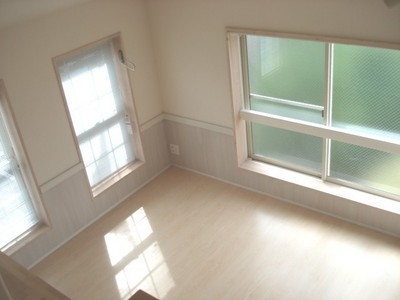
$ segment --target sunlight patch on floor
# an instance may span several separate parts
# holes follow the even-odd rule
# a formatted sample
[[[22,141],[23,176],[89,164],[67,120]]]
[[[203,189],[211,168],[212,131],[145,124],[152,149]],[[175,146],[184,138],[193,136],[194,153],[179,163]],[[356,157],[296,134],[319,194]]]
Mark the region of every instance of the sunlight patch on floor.
[[[175,284],[158,243],[153,237],[153,231],[143,206],[110,231],[104,237],[111,264],[116,270],[115,281],[120,294],[121,299],[127,299],[135,292],[139,289],[141,289],[159,298],[163,298],[175,285]]]

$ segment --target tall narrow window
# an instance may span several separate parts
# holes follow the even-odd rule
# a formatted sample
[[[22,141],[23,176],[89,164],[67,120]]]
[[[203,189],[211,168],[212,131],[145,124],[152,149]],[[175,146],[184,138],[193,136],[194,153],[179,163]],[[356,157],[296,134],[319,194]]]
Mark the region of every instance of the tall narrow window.
[[[0,249],[5,251],[11,247],[17,247],[17,244],[29,236],[38,228],[41,223],[42,218],[38,209],[40,206],[38,193],[31,178],[31,175],[27,167],[27,163],[15,129],[11,115],[6,99],[3,83],[0,80]]]
[[[93,188],[106,181],[114,175],[118,174],[136,161],[140,155],[140,141],[135,125],[135,120],[132,98],[131,100],[126,70],[122,70],[116,54],[119,49],[119,38],[115,37],[74,52],[72,54],[57,58],[55,61],[58,72],[81,154],[90,184]]]
[[[400,50],[394,48],[382,48],[338,43],[295,37],[279,37],[275,34],[268,36],[237,33],[230,33],[232,79],[244,83],[239,89],[233,85],[234,98],[234,106],[241,121],[245,121],[248,129],[240,131],[247,136],[249,158],[316,176],[322,179],[391,198],[400,199],[400,119],[398,115],[400,111]]]

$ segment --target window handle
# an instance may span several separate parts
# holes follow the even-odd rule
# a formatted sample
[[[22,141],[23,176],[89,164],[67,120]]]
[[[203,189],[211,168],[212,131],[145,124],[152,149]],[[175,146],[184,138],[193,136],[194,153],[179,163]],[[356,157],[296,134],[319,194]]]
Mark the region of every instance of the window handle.
[[[125,58],[123,53],[122,50],[119,50],[118,52],[120,61],[121,63],[122,64],[128,69],[132,71],[135,71],[136,67],[136,65],[134,63],[130,61]]]
[[[133,135],[133,129],[131,120],[128,114],[126,114],[125,117],[125,125],[129,134],[132,135]]]

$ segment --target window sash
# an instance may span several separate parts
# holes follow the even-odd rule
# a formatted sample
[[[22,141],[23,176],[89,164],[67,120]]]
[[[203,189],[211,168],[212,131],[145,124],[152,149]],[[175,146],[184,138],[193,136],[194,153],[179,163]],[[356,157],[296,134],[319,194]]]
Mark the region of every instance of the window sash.
[[[396,154],[400,154],[400,135],[396,138],[378,137],[375,135],[371,135],[367,133],[355,133],[349,130],[339,128],[331,127],[324,125],[293,119],[255,111],[246,109],[241,109],[239,113],[241,119],[243,120],[271,126],[296,132],[339,141],[347,143],[392,153]]]
[[[115,174],[136,162],[136,148],[138,147],[134,138],[135,134],[132,132],[133,118],[130,114],[131,110],[124,97],[123,85],[126,82],[121,82],[119,67],[116,61],[116,56],[115,49],[118,37],[113,37],[81,50],[77,50],[72,54],[65,57],[56,58],[55,62],[59,73],[61,85],[64,92],[64,98],[70,113],[71,121],[75,131],[77,143],[80,149],[80,155],[84,163],[90,186],[94,189]],[[77,132],[76,118],[75,118],[63,83],[85,72],[92,72],[96,67],[100,67],[106,65],[108,75],[108,82],[110,86],[110,97],[112,97],[114,106],[114,111],[106,117],[98,115],[98,122]],[[102,136],[109,136],[108,130],[119,124],[122,140],[119,146],[112,145],[110,149],[101,149],[99,156],[94,158],[94,151],[90,155],[90,159],[85,158],[84,151],[84,147],[93,140]],[[110,155],[113,159],[111,161],[105,157]],[[100,96],[93,101],[99,103]],[[122,156],[118,157],[118,153],[122,153]]]
[[[3,110],[0,110],[0,196],[0,249],[6,249],[15,244],[23,238],[39,224],[41,220],[26,185],[26,182],[15,152],[9,131],[6,125],[6,121],[3,115]]]
[[[131,163],[135,161],[135,156],[133,150],[132,140],[129,132],[130,128],[130,125],[126,118],[126,115],[119,113],[121,114],[116,115],[101,123],[80,135],[77,138],[86,168],[88,172],[89,180],[92,186],[97,185],[121,170]],[[111,141],[109,149],[105,150],[97,157],[91,152],[93,158],[88,161],[83,154],[85,151],[83,147],[88,143],[90,144],[91,140],[105,134],[107,138],[111,129],[119,125],[121,138],[118,144],[115,144]],[[114,159],[114,166],[109,165],[110,171],[103,173],[99,170],[105,170],[100,168],[96,175],[89,172],[90,168],[98,164],[101,160],[106,158],[108,155],[112,155]],[[127,154],[123,164],[115,157],[115,153],[122,149]]]
[[[325,133],[319,130],[315,133],[309,131],[310,135],[315,135],[324,138],[328,138],[350,143],[355,137],[354,144],[366,147],[393,153],[400,154],[399,147],[400,134],[393,133],[382,135],[380,130],[370,130],[366,131],[361,129],[356,130],[354,125],[352,130],[332,126],[332,90],[333,72],[332,68],[333,60],[333,47],[335,43],[325,42],[326,54],[326,76],[325,74],[326,90],[325,107],[295,101],[295,100],[282,99],[254,94],[249,90],[248,69],[247,71],[248,59],[247,60],[248,53],[245,45],[246,41],[245,36],[241,40],[242,55],[241,58],[243,66],[246,70],[243,77],[244,90],[247,93],[244,98],[244,109],[241,110],[241,116],[244,120],[251,121],[243,116],[253,113],[258,116],[257,119],[260,119],[263,114],[267,118],[274,119],[284,121],[284,120],[293,121],[294,123],[298,122],[300,126],[305,125],[310,125],[304,130],[310,130],[310,127],[327,129]],[[294,107],[299,107],[314,111],[320,111],[324,117],[324,125],[320,126],[313,126],[315,123],[302,120],[293,119],[268,113],[264,113],[250,109],[250,98],[257,98]],[[297,131],[295,126],[288,126],[293,129],[276,126],[276,127],[290,130],[302,133],[308,134],[307,131]],[[275,126],[264,120],[261,124]],[[329,135],[327,131],[333,132]],[[372,132],[376,134],[369,134]]]

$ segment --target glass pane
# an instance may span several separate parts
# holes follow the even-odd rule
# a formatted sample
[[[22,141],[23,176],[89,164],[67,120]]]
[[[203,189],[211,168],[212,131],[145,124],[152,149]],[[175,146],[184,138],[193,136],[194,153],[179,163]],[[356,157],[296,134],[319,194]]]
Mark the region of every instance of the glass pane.
[[[307,171],[311,173],[321,173],[322,159],[322,139],[320,138],[294,132],[253,123],[252,128],[253,153],[264,158],[269,161],[289,166],[295,169]]]
[[[1,196],[0,201],[0,233],[1,231],[0,240],[0,248],[4,246],[22,234],[38,222],[37,216],[30,200],[24,187],[15,175],[13,168],[10,164],[6,165],[3,165],[0,171],[0,192]]]
[[[400,155],[393,154],[340,142],[332,141],[331,156],[330,177],[336,178],[351,182],[371,188],[394,194],[400,195]]]
[[[106,65],[102,65],[104,66],[97,67],[92,70],[93,82],[94,80],[97,97],[98,96],[99,97],[103,95],[110,94],[112,91],[112,87],[110,82],[109,73],[108,69]]]
[[[88,141],[80,144],[80,149],[85,166],[87,166],[91,164],[95,161],[94,153],[93,152],[92,145],[90,141]]]
[[[106,94],[98,99],[98,104],[102,113],[102,119],[105,120],[106,120],[117,114],[116,104],[114,99],[114,95],[112,93]]]
[[[126,145],[122,145],[119,147],[114,151],[116,163],[118,168],[120,168],[127,164],[130,160],[131,162],[131,157],[128,157],[127,149]]]
[[[105,131],[100,133],[92,138],[91,139],[91,143],[93,151],[93,155],[96,160],[100,159],[102,157],[108,153],[113,150],[112,149],[111,142],[109,136],[108,131]]]
[[[313,122],[322,123],[323,121],[321,110],[324,105],[325,93],[325,44],[320,42],[297,40],[271,37],[247,36],[247,44],[249,79],[250,94],[254,95],[250,99],[250,109],[273,113],[282,116],[298,118]]]
[[[131,140],[124,122],[124,117],[117,124],[106,129],[88,140],[85,140],[80,143],[80,148],[91,186],[93,186],[106,178],[128,164],[134,161],[135,157]]]
[[[105,156],[100,158],[90,165],[86,166],[86,168],[91,186],[93,186],[97,184],[118,170],[115,160],[113,152],[112,152],[110,153],[109,153]]]
[[[16,161],[12,154],[11,145],[6,129],[0,115],[0,233],[0,249],[17,238],[36,224],[39,220],[28,193],[25,187],[24,182]]]
[[[385,136],[395,138],[399,138],[400,130],[400,120],[399,116],[400,106],[400,51],[377,48],[358,46],[336,44],[334,48],[333,83],[333,126],[350,129],[356,131]]]
[[[77,136],[89,130],[98,124],[108,119],[117,114],[117,103],[119,97],[117,97],[118,91],[115,92],[110,88],[111,76],[106,64],[92,69],[86,69],[74,77],[64,76],[63,81],[63,87],[70,112],[71,112],[71,117]]]
[[[122,144],[123,142],[128,140],[129,139],[126,133],[124,135],[122,129],[124,125],[122,125],[122,127],[120,122],[109,129],[109,133],[111,140],[111,141],[113,148],[115,148]]]

